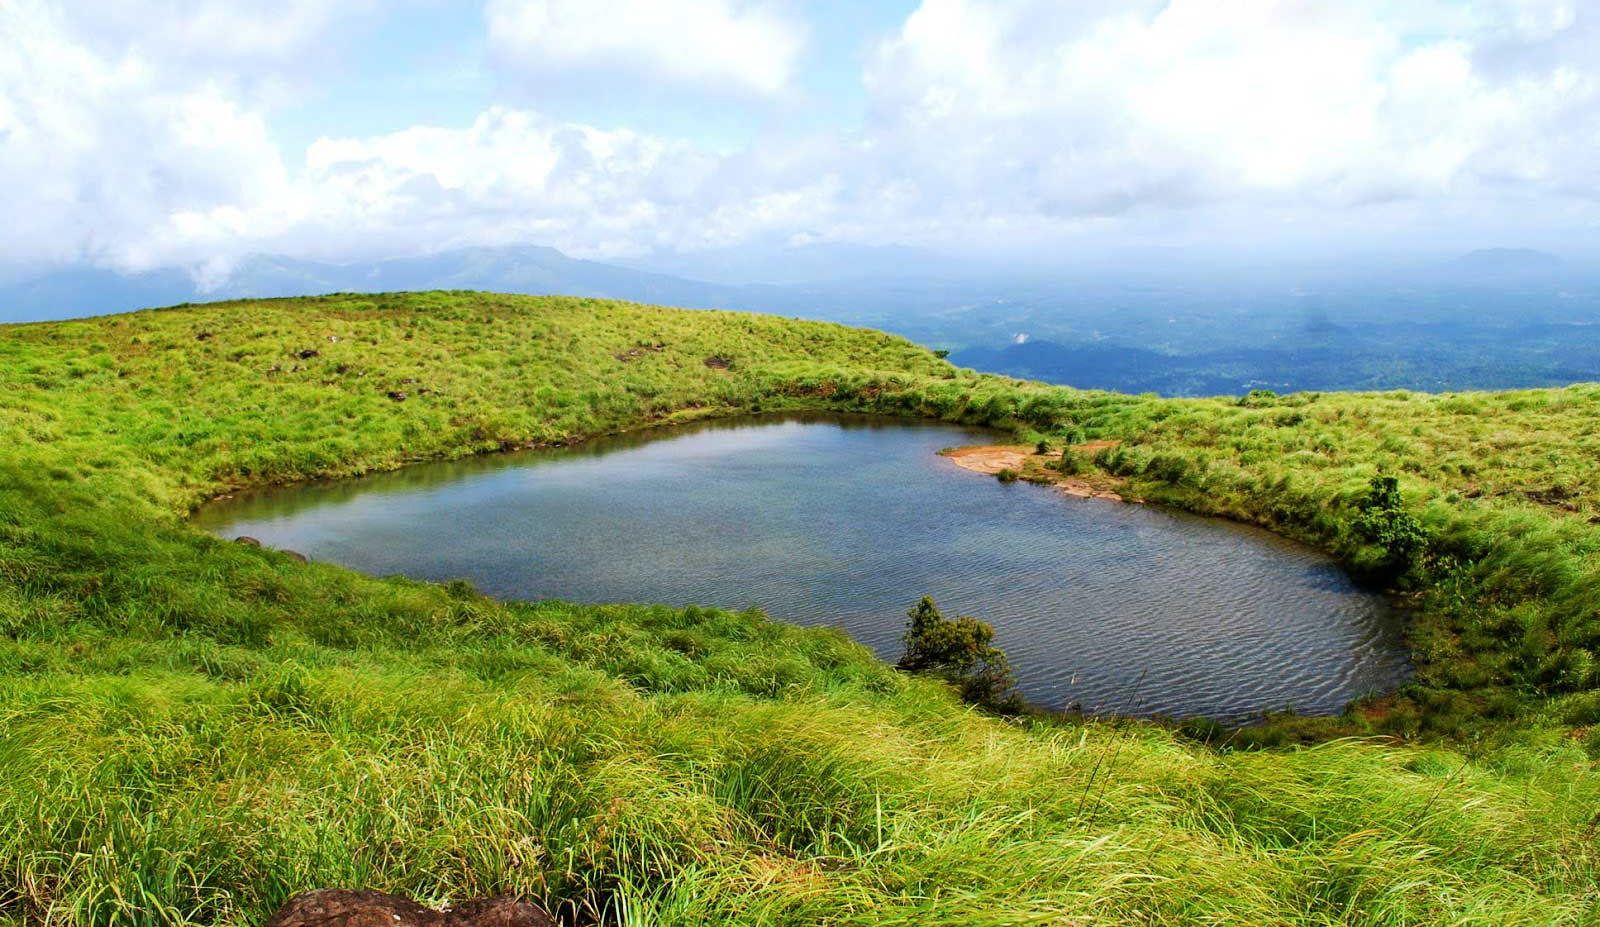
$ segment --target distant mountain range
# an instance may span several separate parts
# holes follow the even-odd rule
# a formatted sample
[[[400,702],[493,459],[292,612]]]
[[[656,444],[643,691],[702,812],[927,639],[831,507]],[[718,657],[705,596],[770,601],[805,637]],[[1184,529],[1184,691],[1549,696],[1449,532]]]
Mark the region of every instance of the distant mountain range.
[[[188,302],[346,292],[463,289],[608,298],[691,307],[711,307],[793,314],[839,321],[931,331],[916,323],[1024,297],[1031,303],[1078,302],[1091,293],[1116,301],[1127,294],[1106,284],[1182,300],[1213,285],[1259,285],[1222,272],[1214,275],[1226,284],[1206,280],[1207,268],[1172,257],[1147,267],[1092,271],[1013,269],[907,247],[816,244],[791,247],[771,246],[664,255],[625,264],[574,259],[553,248],[537,246],[459,249],[426,256],[338,264],[271,255],[249,255],[219,282],[203,287],[190,272],[172,267],[131,274],[91,267],[66,268],[10,282],[0,281],[0,323],[79,317]],[[1571,270],[1558,256],[1525,249],[1489,249],[1405,273],[1408,280],[1433,287],[1519,285],[1532,281],[1557,282]],[[1249,277],[1269,278],[1276,269],[1262,269]]]
[[[458,289],[607,298],[686,307],[740,309],[871,323],[884,305],[914,309],[925,305],[962,267],[968,276],[978,275],[978,267],[916,248],[824,245],[731,249],[693,254],[668,254],[630,265],[574,259],[553,248],[537,246],[457,249],[427,256],[339,264],[257,254],[243,259],[221,282],[203,288],[190,273],[176,267],[129,274],[97,268],[68,268],[0,285],[0,323],[71,318],[189,302],[353,292]]]
[[[818,243],[801,245],[761,244],[686,253],[668,252],[641,259],[620,261],[622,266],[692,279],[733,285],[824,286],[863,281],[952,280],[994,275],[997,269],[980,261],[907,246],[865,246],[830,243]]]
[[[1558,256],[1545,252],[1529,249],[1497,248],[1473,251],[1448,263],[1446,271],[1459,276],[1496,278],[1511,276],[1520,277],[1559,274],[1566,270],[1567,263]]]
[[[759,287],[712,284],[647,271],[571,258],[549,247],[467,248],[423,257],[343,264],[299,260],[282,256],[258,255],[245,258],[219,285],[203,289],[190,274],[176,268],[129,274],[90,268],[61,270],[0,287],[0,322],[70,318],[206,300],[292,296],[336,292],[459,289],[598,297],[698,307],[749,308],[773,295]]]

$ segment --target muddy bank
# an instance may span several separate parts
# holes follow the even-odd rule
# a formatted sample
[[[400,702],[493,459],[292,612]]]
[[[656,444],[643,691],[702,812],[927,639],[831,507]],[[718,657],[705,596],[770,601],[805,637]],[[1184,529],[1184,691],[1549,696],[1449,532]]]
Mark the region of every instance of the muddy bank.
[[[1032,445],[977,445],[944,450],[941,454],[963,469],[994,476],[1008,470],[1028,481],[1053,486],[1070,496],[1141,504],[1142,499],[1128,497],[1122,490],[1125,481],[1105,473],[1065,476],[1046,465],[1060,460],[1061,449],[1052,448],[1040,455]],[[1090,457],[1103,448],[1114,446],[1118,442],[1098,441],[1071,447],[1080,456]]]

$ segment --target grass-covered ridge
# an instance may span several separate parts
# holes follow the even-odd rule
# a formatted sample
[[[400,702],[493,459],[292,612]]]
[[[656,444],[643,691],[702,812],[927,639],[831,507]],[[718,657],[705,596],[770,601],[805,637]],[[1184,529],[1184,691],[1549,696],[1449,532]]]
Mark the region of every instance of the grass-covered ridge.
[[[1595,387],[1495,395],[1337,395],[1177,401],[1078,392],[961,372],[899,338],[816,323],[588,301],[432,293],[219,304],[0,331],[0,821],[0,923],[254,923],[295,890],[326,885],[373,887],[435,900],[502,891],[525,892],[576,914],[642,923],[1158,923],[1596,923],[1595,824],[1600,788],[1579,730],[1600,715],[1594,692],[1597,440]],[[840,636],[717,611],[492,603],[463,586],[376,579],[206,537],[181,519],[199,500],[241,485],[392,467],[409,460],[560,441],[694,415],[797,407],[859,409],[980,421],[1055,441],[1122,440],[1096,464],[1147,497],[1264,522],[1325,545],[1358,566],[1373,557],[1351,534],[1352,506],[1378,469],[1393,473],[1432,537],[1429,558],[1404,580],[1419,602],[1420,686],[1353,730],[1452,734],[1420,746],[1343,739],[1306,748],[1217,753],[1158,726],[1101,721],[1000,721],[967,712],[938,684],[897,674]]]

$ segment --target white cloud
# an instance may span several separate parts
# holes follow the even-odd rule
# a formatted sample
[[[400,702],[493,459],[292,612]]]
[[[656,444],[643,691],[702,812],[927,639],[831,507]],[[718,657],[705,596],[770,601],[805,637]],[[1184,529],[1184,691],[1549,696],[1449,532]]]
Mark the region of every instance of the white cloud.
[[[152,85],[173,88],[205,82],[248,105],[269,107],[298,101],[307,90],[315,90],[324,76],[340,67],[358,26],[377,11],[380,0],[74,0],[49,5],[57,10],[62,32],[86,51],[108,62],[137,62]]]
[[[308,45],[327,34],[331,28],[373,8],[374,0],[75,0],[62,9],[74,33],[93,45],[113,52],[129,46],[187,61],[201,59],[230,63],[236,69],[245,62],[282,60],[302,55]]]
[[[1558,154],[1573,128],[1593,127],[1600,100],[1595,64],[1577,57],[1547,59],[1509,72],[1492,73],[1479,59],[1505,47],[1557,41],[1578,26],[1575,6],[1550,0],[1466,4],[1315,3],[1308,0],[1174,0],[1127,13],[1068,11],[1060,3],[929,0],[879,50],[867,74],[876,105],[873,135],[897,152],[931,193],[957,188],[1014,213],[1038,212],[1066,217],[1124,212],[1145,205],[1180,207],[1239,200],[1336,209],[1399,197],[1449,196],[1498,176],[1519,176],[1529,183],[1592,182],[1593,176],[1559,175]]]
[[[793,147],[762,154],[713,155],[671,139],[555,121],[523,109],[492,107],[466,128],[417,127],[375,138],[318,140],[307,153],[307,167],[290,192],[243,212],[232,207],[176,214],[169,230],[173,252],[201,245],[208,251],[280,250],[331,257],[439,250],[457,246],[529,243],[550,244],[577,256],[604,258],[647,253],[655,248],[724,247],[771,231],[827,222],[839,199],[838,177],[811,169],[824,154]]]
[[[0,0],[0,31],[13,40],[11,54],[0,56],[0,181],[8,187],[8,211],[27,219],[0,227],[0,263],[89,261],[133,270],[179,262],[215,275],[243,254],[261,250],[338,259],[435,250],[458,245],[539,242],[598,257],[687,244],[723,245],[761,231],[767,223],[802,223],[807,204],[827,199],[807,192],[811,176],[791,184],[780,158],[713,155],[673,140],[558,121],[524,109],[492,105],[466,127],[417,126],[369,138],[321,138],[306,150],[302,169],[288,171],[270,132],[270,109],[251,88],[298,57],[292,47],[263,47],[253,63],[242,46],[232,68],[182,66],[183,55],[160,50],[191,41],[156,31],[124,44],[102,42],[59,8],[36,0]],[[202,15],[197,22],[170,25],[171,34],[212,31]],[[301,44],[317,44],[317,29],[306,26]]]
[[[547,89],[564,85],[569,91],[586,82],[631,84],[633,91],[658,81],[701,89],[718,89],[769,95],[787,90],[804,44],[804,29],[773,5],[749,0],[614,0],[602,3],[589,0],[489,0],[486,11],[491,47],[507,70]]]
[[[417,126],[370,137],[322,138],[304,152],[304,167],[287,170],[271,131],[275,83],[343,29],[332,0],[292,0],[283,10],[286,37],[226,36],[266,29],[267,4],[224,5],[206,0],[149,0],[146,14],[176,11],[177,19],[114,39],[126,14],[107,6],[99,28],[42,0],[0,0],[0,31],[11,43],[0,59],[0,178],[17,221],[0,228],[0,262],[85,259],[135,268],[171,262],[218,267],[251,250],[336,259],[422,252],[460,245],[538,242],[592,257],[731,246],[753,238],[1016,248],[1085,240],[1346,240],[1369,244],[1376,232],[1402,236],[1442,227],[1489,245],[1524,231],[1600,228],[1600,71],[1597,18],[1558,0],[1327,4],[1310,0],[1083,0],[929,0],[870,55],[865,79],[871,114],[859,132],[765,137],[731,154],[625,129],[605,129],[495,104],[464,126]],[[488,20],[501,53],[567,54],[583,68],[627,57],[637,73],[685,87],[723,80],[760,93],[788,86],[798,53],[796,32],[767,7],[679,3],[670,25],[656,7],[538,6],[491,0]],[[766,49],[763,55],[717,55],[721,45]],[[554,68],[571,80],[565,59],[528,66]],[[593,39],[601,16],[615,34]]]
[[[176,210],[244,202],[282,188],[286,179],[262,116],[241,107],[212,81],[172,84],[161,79],[158,65],[138,55],[100,56],[79,41],[56,10],[37,2],[0,1],[0,34],[7,36],[7,52],[0,56],[0,181],[6,188],[8,221],[0,225],[0,254],[10,262],[85,260],[136,267],[156,258],[148,239]]]
[[[439,249],[456,245],[538,241],[594,253],[605,250],[597,243],[649,234],[661,213],[686,194],[674,184],[692,189],[705,160],[687,147],[624,131],[607,131],[550,121],[528,111],[494,107],[465,129],[417,127],[369,139],[320,139],[307,151],[306,168],[287,196],[259,201],[250,209],[189,210],[174,215],[171,231],[174,241],[205,242],[213,249],[227,249],[231,242],[331,256]]]

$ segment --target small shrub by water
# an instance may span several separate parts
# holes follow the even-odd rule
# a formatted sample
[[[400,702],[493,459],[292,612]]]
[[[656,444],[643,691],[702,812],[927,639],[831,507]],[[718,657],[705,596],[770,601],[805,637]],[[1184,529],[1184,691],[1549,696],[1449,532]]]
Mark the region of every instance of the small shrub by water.
[[[964,700],[989,710],[1012,714],[1022,708],[1021,698],[1013,692],[1014,680],[1007,657],[1001,649],[993,645],[993,627],[967,615],[952,620],[944,618],[931,597],[924,596],[908,613],[908,631],[904,637],[905,653],[897,665],[903,670],[932,674],[949,682],[958,689]]]
[[[1357,505],[1358,512],[1354,525],[1355,532],[1363,540],[1377,547],[1381,553],[1380,568],[1392,577],[1408,571],[1427,545],[1427,534],[1419,520],[1404,508],[1396,477],[1379,475],[1372,478],[1367,495]]]
[[[1069,476],[1081,475],[1089,469],[1090,463],[1070,445],[1063,449],[1062,453],[1056,465],[1056,469],[1064,475]]]

